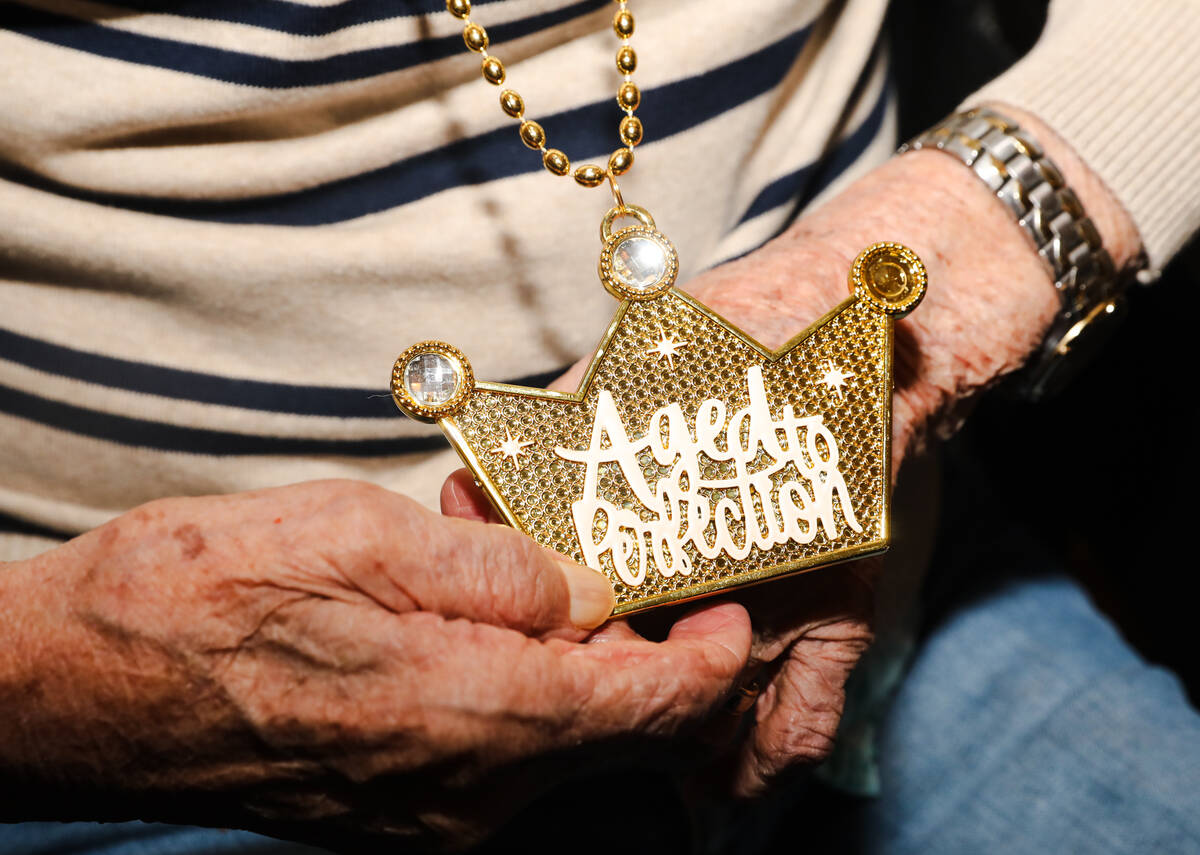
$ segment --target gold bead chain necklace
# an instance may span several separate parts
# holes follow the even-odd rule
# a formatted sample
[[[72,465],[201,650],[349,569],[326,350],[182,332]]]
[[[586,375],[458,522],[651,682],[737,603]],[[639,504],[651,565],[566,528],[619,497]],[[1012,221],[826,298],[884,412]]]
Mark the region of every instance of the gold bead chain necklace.
[[[635,24],[626,0],[616,0],[618,8],[611,26],[621,43],[615,55],[615,66],[624,79],[617,91],[617,104],[625,114],[618,124],[618,135],[622,145],[611,154],[606,167],[585,163],[574,170],[574,180],[583,187],[596,187],[608,180],[615,203],[602,220],[601,233],[604,246],[600,261],[600,277],[610,292],[622,299],[639,299],[659,294],[673,283],[678,271],[678,257],[673,245],[655,226],[653,219],[644,208],[624,203],[616,177],[627,173],[634,163],[633,149],[644,139],[642,121],[634,115],[641,102],[641,92],[632,79],[637,66],[637,55],[630,43]],[[526,117],[524,99],[516,90],[507,88],[500,91],[500,106],[505,113],[519,122],[518,135],[527,148],[541,152],[544,167],[555,176],[564,176],[571,171],[570,159],[562,150],[547,147],[547,135],[539,123]],[[446,0],[447,11],[463,23],[463,39],[467,49],[481,56],[481,74],[488,83],[500,87],[506,82],[504,62],[489,52],[490,42],[486,29],[471,19],[471,0]],[[636,219],[640,225],[613,232],[613,222],[625,217]]]
[[[619,9],[614,16],[612,26],[621,43],[615,58],[617,70],[623,74],[624,80],[617,93],[617,104],[626,114],[619,123],[618,132],[623,145],[610,155],[607,170],[591,163],[581,166],[574,171],[575,181],[584,187],[594,187],[613,177],[627,172],[633,163],[633,149],[643,138],[642,123],[634,114],[641,101],[640,90],[631,78],[638,62],[636,53],[628,42],[634,31],[634,18],[627,8],[627,0],[618,0]],[[500,106],[505,113],[520,122],[519,135],[522,142],[531,149],[541,151],[544,165],[553,175],[562,176],[570,172],[570,160],[562,150],[547,147],[545,132],[539,123],[525,118],[525,103],[519,93],[512,89],[503,89],[500,94]],[[446,0],[447,10],[463,22],[463,39],[468,49],[481,55],[481,74],[487,82],[500,87],[505,81],[507,73],[501,60],[488,52],[490,41],[485,28],[470,19],[471,0]]]

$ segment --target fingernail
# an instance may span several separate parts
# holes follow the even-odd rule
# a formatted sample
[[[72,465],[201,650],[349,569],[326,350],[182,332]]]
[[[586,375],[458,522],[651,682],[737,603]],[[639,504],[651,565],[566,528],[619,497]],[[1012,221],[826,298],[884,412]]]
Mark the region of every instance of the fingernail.
[[[612,585],[605,576],[584,566],[571,562],[559,561],[567,584],[570,600],[569,616],[572,623],[581,628],[591,629],[600,625],[610,616],[615,604],[615,599]]]

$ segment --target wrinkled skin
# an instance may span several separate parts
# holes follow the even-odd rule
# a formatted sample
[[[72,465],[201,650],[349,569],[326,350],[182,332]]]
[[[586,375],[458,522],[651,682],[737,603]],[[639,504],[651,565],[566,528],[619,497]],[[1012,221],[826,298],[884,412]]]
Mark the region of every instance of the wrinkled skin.
[[[633,639],[602,645],[578,645],[588,631],[572,625],[570,597],[558,557],[509,528],[446,518],[388,491],[357,482],[316,482],[254,493],[152,502],[40,558],[3,568],[6,644],[0,654],[0,786],[3,819],[140,818],[255,828],[355,852],[397,848],[457,849],[479,838],[540,789],[552,785],[585,759],[646,750],[694,723],[722,702],[749,654],[749,621],[740,606],[709,607],[679,621],[663,644]],[[611,587],[590,571],[576,568],[601,582],[604,614],[611,608]]]
[[[864,247],[881,240],[899,241],[916,250],[929,271],[929,290],[920,308],[897,324],[893,413],[893,474],[931,439],[955,431],[979,393],[1022,366],[1044,335],[1059,305],[1050,277],[1010,214],[962,164],[939,152],[920,152],[896,158],[863,176],[760,250],[701,275],[680,286],[770,347],[779,347],[847,296],[847,277],[852,261]],[[868,560],[750,589],[728,598],[747,607],[754,623],[753,651],[742,681],[757,680],[764,689],[750,713],[754,721],[743,744],[733,747],[732,769],[723,784],[739,797],[757,796],[787,770],[820,761],[829,755],[844,705],[845,680],[871,642],[872,592],[883,561]],[[1127,213],[1071,150],[1033,116],[1001,107],[1031,131],[1062,170],[1096,224],[1118,266],[1135,256],[1140,242]],[[487,505],[462,472],[452,475],[443,492],[443,511],[450,514],[486,519]],[[585,359],[555,383],[556,388],[575,390],[586,366]],[[632,630],[622,624],[603,630],[611,637],[632,637]]]

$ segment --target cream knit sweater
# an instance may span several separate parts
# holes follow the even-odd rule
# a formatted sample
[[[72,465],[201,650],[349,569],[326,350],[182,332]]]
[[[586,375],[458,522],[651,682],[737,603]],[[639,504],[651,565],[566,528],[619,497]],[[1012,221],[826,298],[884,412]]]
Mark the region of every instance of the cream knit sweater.
[[[0,1],[0,559],[26,556],[154,497],[242,490],[332,475],[368,479],[432,502],[454,460],[430,429],[399,418],[385,392],[391,361],[407,343],[434,336],[460,343],[483,379],[539,382],[589,351],[610,314],[610,298],[594,283],[595,229],[605,201],[543,172],[477,75],[440,0],[413,0],[382,16],[365,0],[212,0],[204,15],[156,13],[81,0]],[[638,0],[638,34],[647,140],[624,187],[626,199],[647,204],[681,250],[683,277],[758,247],[803,208],[891,155],[897,140],[884,53],[875,47],[886,0],[762,0],[751,14],[730,16],[728,0]],[[1023,106],[1057,129],[1130,210],[1154,266],[1166,263],[1200,224],[1200,6],[1196,0],[1054,0],[1045,34],[1030,55],[974,97]],[[616,143],[610,4],[600,0],[481,0],[476,16],[490,27],[511,77],[556,144],[578,160],[605,156]]]

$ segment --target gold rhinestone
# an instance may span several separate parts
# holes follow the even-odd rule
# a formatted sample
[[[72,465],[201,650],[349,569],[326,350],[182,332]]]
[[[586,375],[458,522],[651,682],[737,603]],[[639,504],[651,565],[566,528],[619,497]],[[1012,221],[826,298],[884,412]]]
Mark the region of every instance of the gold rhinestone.
[[[609,171],[615,175],[621,175],[628,171],[633,164],[634,159],[632,150],[628,148],[620,148],[613,152],[609,159],[608,166]]]
[[[485,80],[494,85],[499,85],[503,83],[505,79],[505,70],[502,62],[497,58],[493,56],[489,56],[482,61],[481,68]]]
[[[576,182],[582,186],[587,187],[595,187],[602,183],[605,179],[605,172],[601,167],[591,164],[587,164],[576,169],[574,176]]]
[[[886,314],[900,316],[912,311],[924,296],[927,286],[927,274],[924,265],[914,252],[901,244],[889,242],[881,242],[871,246],[861,252],[851,268],[850,281],[851,290],[861,299],[865,299]]]
[[[523,114],[525,109],[525,105],[522,98],[516,91],[507,89],[500,92],[500,103],[503,111],[508,115],[514,118],[520,118]]]
[[[538,150],[544,145],[546,138],[543,128],[536,122],[526,120],[520,126],[519,133],[523,143],[528,147],[532,149]]]
[[[616,62],[617,68],[620,72],[628,74],[635,71],[637,64],[637,56],[635,51],[629,46],[624,46],[618,50],[616,57]]]
[[[463,35],[464,42],[469,49],[475,52],[480,52],[486,49],[489,45],[489,40],[485,29],[481,26],[474,23],[470,23],[464,28]]]
[[[555,149],[549,149],[543,156],[543,163],[547,170],[553,174],[559,176],[566,175],[570,169],[570,163],[568,158],[562,151]]]
[[[446,6],[448,11],[457,18],[463,19],[469,16],[471,9],[470,0],[446,0]]]
[[[619,38],[628,38],[634,33],[634,18],[628,11],[622,10],[614,15],[613,28]]]
[[[631,147],[641,143],[643,136],[643,127],[641,122],[638,118],[631,116],[627,116],[620,121],[619,131],[622,141]]]
[[[621,86],[618,92],[617,99],[619,106],[623,109],[636,110],[640,104],[640,91],[636,84],[628,82]]]

